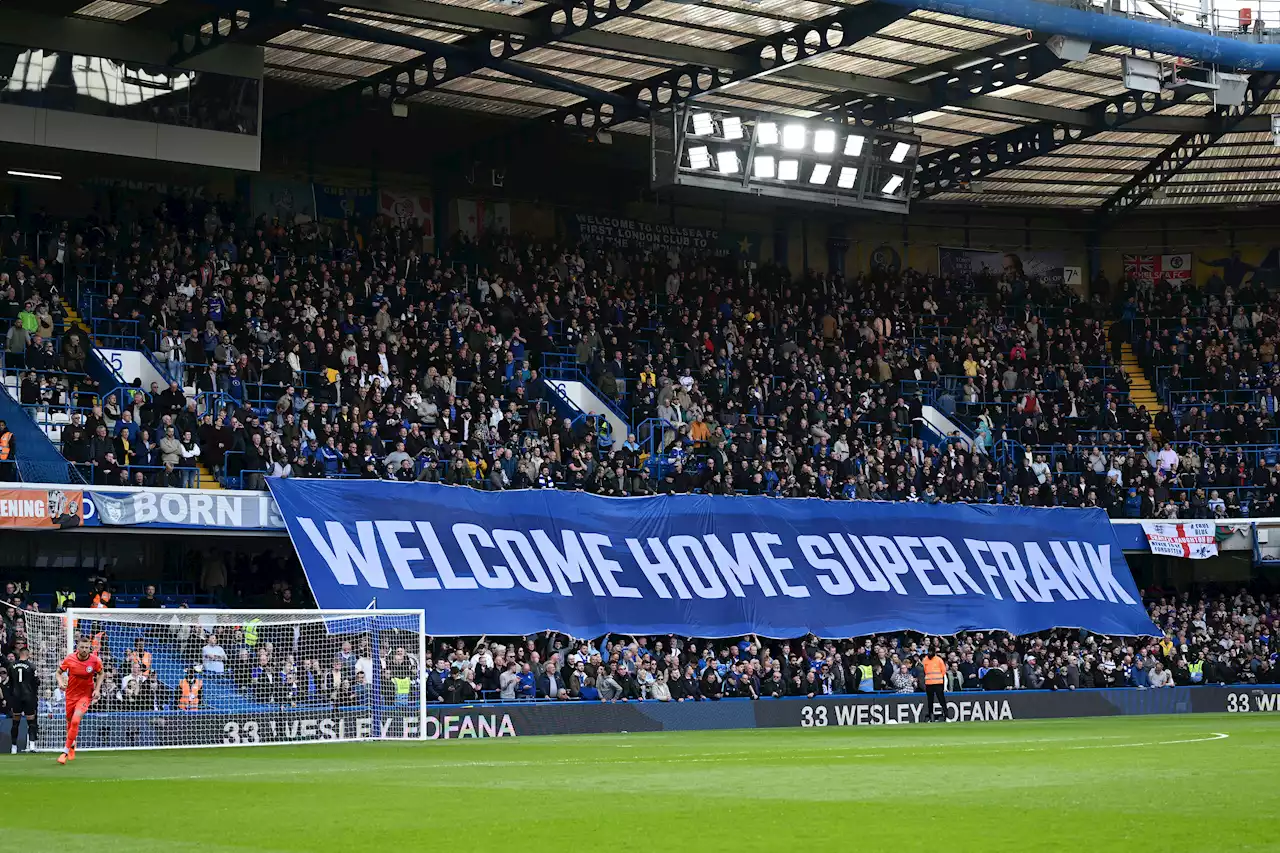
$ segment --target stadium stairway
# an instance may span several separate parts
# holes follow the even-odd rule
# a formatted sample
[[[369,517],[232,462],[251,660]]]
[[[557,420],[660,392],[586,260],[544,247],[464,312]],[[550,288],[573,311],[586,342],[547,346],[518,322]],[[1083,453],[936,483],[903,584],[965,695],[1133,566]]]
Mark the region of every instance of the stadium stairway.
[[[96,348],[99,343],[93,335],[91,330],[81,317],[76,309],[66,299],[61,299],[66,325],[78,327],[86,333]],[[223,490],[224,488],[219,478],[201,461],[197,460],[196,466],[199,478],[199,488],[206,490]]]
[[[1130,342],[1124,340],[1121,344],[1121,363],[1130,381],[1130,400],[1134,406],[1145,406],[1148,412],[1153,416],[1158,412],[1166,410],[1166,406],[1159,398],[1157,393],[1138,360]]]
[[[84,331],[93,340],[92,331],[80,316],[77,310],[65,299],[59,297],[63,309],[65,325],[77,327]]]

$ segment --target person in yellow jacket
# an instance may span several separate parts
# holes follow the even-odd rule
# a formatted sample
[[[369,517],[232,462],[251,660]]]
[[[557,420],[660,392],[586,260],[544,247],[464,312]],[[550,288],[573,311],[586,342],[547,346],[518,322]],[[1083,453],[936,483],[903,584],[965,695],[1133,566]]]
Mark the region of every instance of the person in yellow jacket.
[[[927,723],[936,721],[933,704],[937,702],[941,709],[941,721],[945,723],[947,716],[947,709],[945,695],[945,685],[947,666],[943,659],[937,654],[935,649],[930,647],[923,661],[923,666],[926,698],[923,718]]]

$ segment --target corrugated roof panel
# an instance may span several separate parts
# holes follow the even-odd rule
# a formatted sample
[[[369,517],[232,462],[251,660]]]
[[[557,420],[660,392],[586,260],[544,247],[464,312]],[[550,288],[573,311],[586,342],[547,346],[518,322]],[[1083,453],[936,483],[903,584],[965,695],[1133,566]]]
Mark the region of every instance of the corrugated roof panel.
[[[824,53],[808,61],[808,65],[846,73],[873,77],[888,78],[912,70],[913,66],[899,62],[853,57],[839,51]]]
[[[984,191],[979,193],[967,192],[941,193],[932,197],[931,201],[969,204],[1023,206],[1031,206],[1092,208],[1098,206],[1100,199],[1086,196],[1064,196],[1028,193],[997,193]]]
[[[1122,143],[1138,144],[1146,146],[1166,146],[1178,138],[1176,134],[1115,130],[1117,131],[1104,131],[1090,138],[1089,143],[1096,145],[1104,145],[1108,143]]]
[[[1149,147],[1121,147],[1089,142],[1080,142],[1065,146],[1058,150],[1059,156],[1070,157],[1081,155],[1088,156],[1102,156],[1110,158],[1120,157],[1129,158],[1149,158],[1157,156],[1163,149],[1163,145],[1156,143]]]
[[[773,104],[765,105],[755,101],[741,100],[734,96],[740,95],[738,88],[734,88],[727,91],[699,98],[699,103],[732,109],[764,110],[779,115],[792,115],[804,118],[811,118],[819,114],[816,111],[800,107],[790,107]]]
[[[386,64],[310,54],[288,49],[268,46],[265,50],[264,61],[270,64],[293,68],[303,71],[326,72],[343,76],[364,78],[387,68]],[[272,76],[281,76],[273,72]]]
[[[1272,185],[1258,191],[1252,192],[1235,191],[1205,194],[1194,194],[1168,193],[1158,199],[1154,198],[1146,201],[1143,207],[1212,206],[1235,205],[1252,206],[1280,202],[1280,186]]]
[[[616,18],[603,24],[599,29],[638,37],[693,45],[714,49],[730,49],[748,40],[776,33],[791,28],[787,22],[760,16],[702,6],[658,0],[645,6],[638,15]]]
[[[1109,197],[1119,185],[1079,185],[1071,184],[1031,183],[1020,180],[1003,180],[993,177],[981,179],[982,192],[978,195],[984,196],[989,193],[1002,194],[1025,192],[1075,198],[1079,197],[1100,198]]]
[[[270,45],[295,46],[348,56],[355,62],[372,59],[392,64],[403,62],[420,55],[420,52],[400,47],[374,44],[366,41],[339,36],[294,30],[271,40]]]
[[[589,73],[606,78],[619,78],[617,86],[623,85],[627,82],[652,75],[656,72],[651,66],[631,61],[621,55],[616,58],[602,58],[598,56],[576,52],[570,48],[558,47],[546,47],[528,51],[520,55],[520,61],[531,64],[543,65]]]
[[[492,71],[487,71],[480,75],[451,80],[441,85],[438,90],[461,94],[486,96],[507,100],[521,101],[553,108],[567,106],[581,100],[578,96],[568,93],[542,88],[510,76]]]
[[[550,111],[546,108],[534,105],[519,104],[458,94],[439,89],[435,89],[409,99],[412,102],[418,102],[459,109],[503,115],[519,118],[531,119],[544,115]]]
[[[918,113],[914,125],[916,132],[930,130],[964,132],[986,136],[998,134],[1022,126],[1020,122],[1009,120],[996,120],[985,117],[971,116],[944,111],[930,111],[926,113]],[[923,115],[928,117],[924,119],[918,117]]]
[[[491,0],[434,0],[444,5],[468,8],[516,16],[525,15],[543,6],[545,4],[531,0],[514,0],[508,3]]]
[[[146,13],[152,8],[163,4],[166,0],[139,0],[129,3],[114,2],[114,0],[95,0],[75,10],[73,14],[103,20],[122,22],[128,21]]]
[[[1050,155],[1042,157],[1037,157],[1027,161],[1023,165],[1035,168],[1058,169],[1084,169],[1102,174],[1113,173],[1120,170],[1132,171],[1143,168],[1148,161],[1140,158],[1108,157],[1102,158]]]
[[[1005,37],[1021,35],[1025,34],[1025,29],[998,24],[976,21],[937,12],[919,10],[911,12],[910,21],[937,25],[947,30],[950,34],[947,38],[949,43],[957,43],[966,35],[972,35],[974,30],[990,35]]]
[[[898,62],[908,67],[916,67],[938,63],[959,55],[956,50],[946,46],[922,47],[873,36],[858,42],[853,52]]]
[[[295,84],[321,89],[336,89],[350,82],[347,78],[305,73],[299,71],[283,69],[276,67],[267,67],[264,71],[265,76],[286,81]]]
[[[1076,184],[1087,184],[1093,186],[1112,186],[1124,183],[1132,176],[1124,173],[1107,172],[1088,174],[1050,170],[1016,169],[999,171],[982,180],[986,182],[1007,181],[1020,181],[1035,182],[1043,186],[1043,182],[1054,182],[1069,180]]]

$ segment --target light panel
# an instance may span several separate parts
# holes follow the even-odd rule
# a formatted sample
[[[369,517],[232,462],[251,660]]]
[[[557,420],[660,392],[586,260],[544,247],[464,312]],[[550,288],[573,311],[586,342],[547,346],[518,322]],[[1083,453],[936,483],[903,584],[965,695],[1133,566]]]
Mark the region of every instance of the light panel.
[[[14,177],[36,179],[57,181],[62,180],[62,176],[57,174],[11,169],[6,171],[8,175]]]
[[[921,143],[919,137],[899,130],[856,127],[812,117],[807,118],[700,103],[681,109],[664,110],[650,119],[653,187],[685,186],[787,200],[791,204],[810,204],[857,210],[902,213],[909,211],[912,174]]]

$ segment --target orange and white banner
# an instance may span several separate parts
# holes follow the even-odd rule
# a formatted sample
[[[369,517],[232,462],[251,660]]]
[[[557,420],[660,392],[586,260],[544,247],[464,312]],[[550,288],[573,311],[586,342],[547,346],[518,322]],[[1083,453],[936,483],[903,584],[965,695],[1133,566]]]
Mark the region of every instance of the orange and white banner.
[[[62,529],[80,526],[83,520],[83,494],[81,490],[14,488],[0,489],[0,527],[34,529]]]

